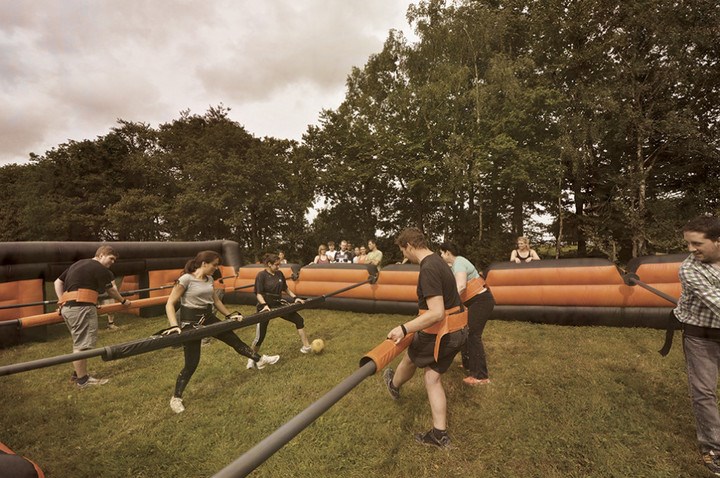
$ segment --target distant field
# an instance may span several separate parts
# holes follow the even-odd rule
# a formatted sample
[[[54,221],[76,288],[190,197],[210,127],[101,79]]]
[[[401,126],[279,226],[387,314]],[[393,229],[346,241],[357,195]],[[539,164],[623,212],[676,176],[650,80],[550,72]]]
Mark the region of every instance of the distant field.
[[[251,476],[264,477],[532,477],[706,477],[697,451],[679,338],[669,357],[661,358],[657,352],[664,334],[658,330],[567,327],[511,322],[490,322],[485,333],[492,384],[474,389],[462,384],[462,370],[454,366],[445,376],[453,450],[440,451],[416,445],[411,434],[429,429],[430,415],[420,373],[403,389],[401,399],[394,403],[388,396],[378,374],[364,381],[317,421],[266,462]],[[261,371],[245,369],[245,361],[216,339],[203,349],[202,361],[185,394],[186,412],[176,416],[168,406],[176,377],[182,366],[182,349],[168,349],[113,362],[91,359],[90,371],[112,380],[107,386],[78,391],[68,381],[72,367],[68,364],[1,378],[0,441],[39,463],[49,478],[113,477],[205,477],[213,475],[355,371],[360,357],[383,339],[387,331],[407,317],[322,311],[304,311],[310,338],[324,337],[327,351],[320,355],[302,356],[294,326],[278,318],[271,323],[263,352],[281,354],[280,362]],[[52,327],[49,340],[0,351],[0,366],[70,352],[70,338],[63,325]],[[165,325],[164,317],[146,319],[120,315],[116,319],[122,330],[101,331],[99,346],[145,337]],[[240,335],[248,343],[255,331],[241,328]]]

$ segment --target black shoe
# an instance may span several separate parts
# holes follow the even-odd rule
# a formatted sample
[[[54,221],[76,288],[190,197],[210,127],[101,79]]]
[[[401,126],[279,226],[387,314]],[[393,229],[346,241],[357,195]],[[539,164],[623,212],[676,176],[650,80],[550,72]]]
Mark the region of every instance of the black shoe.
[[[391,368],[387,368],[383,373],[383,378],[387,387],[388,392],[394,401],[400,399],[400,393],[399,389],[394,386],[392,382],[394,375],[394,370]]]
[[[443,435],[438,438],[435,433],[433,428],[427,432],[423,434],[421,433],[415,434],[416,441],[422,444],[435,447],[442,449],[448,449],[451,445],[451,441],[449,436],[447,433],[441,434]]]
[[[710,451],[709,453],[703,454],[702,458],[704,463],[708,470],[716,476],[720,476],[720,455],[714,451]]]

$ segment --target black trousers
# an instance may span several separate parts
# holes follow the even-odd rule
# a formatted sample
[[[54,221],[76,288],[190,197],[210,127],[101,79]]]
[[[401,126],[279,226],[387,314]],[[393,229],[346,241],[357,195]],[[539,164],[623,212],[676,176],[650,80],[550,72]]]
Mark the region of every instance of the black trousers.
[[[468,321],[469,333],[468,338],[461,352],[463,366],[469,373],[469,375],[478,379],[485,379],[489,377],[485,352],[482,337],[485,326],[495,306],[495,302],[490,290],[487,291],[475,297],[468,309]]]
[[[177,378],[174,397],[182,397],[183,392],[197,368],[200,362],[201,350],[201,340],[197,340],[184,343],[183,347],[185,364]],[[190,309],[185,307],[181,307],[181,321],[189,326],[210,325],[221,321],[212,313],[212,307],[204,309]],[[245,343],[232,331],[227,331],[214,336],[232,348],[239,354],[252,359],[256,361],[261,360],[259,354],[253,352],[251,348]]]
[[[269,323],[269,320],[257,323],[256,332],[256,336],[253,342],[254,346],[259,349],[263,342],[266,336]],[[304,328],[304,319],[298,312],[292,312],[291,313],[280,317],[281,318],[294,324],[297,330]],[[283,304],[279,302],[268,302],[268,304],[271,308],[271,310],[282,306]],[[262,310],[263,306],[257,305],[257,311],[259,312]]]

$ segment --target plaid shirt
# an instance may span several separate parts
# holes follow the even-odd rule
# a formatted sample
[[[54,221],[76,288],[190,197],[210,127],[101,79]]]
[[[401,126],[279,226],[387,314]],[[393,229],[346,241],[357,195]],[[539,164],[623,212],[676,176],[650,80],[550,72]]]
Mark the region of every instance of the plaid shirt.
[[[676,316],[680,322],[702,327],[720,328],[720,269],[697,260],[691,255],[680,265],[679,276],[682,288],[682,292],[677,306],[674,310]]]

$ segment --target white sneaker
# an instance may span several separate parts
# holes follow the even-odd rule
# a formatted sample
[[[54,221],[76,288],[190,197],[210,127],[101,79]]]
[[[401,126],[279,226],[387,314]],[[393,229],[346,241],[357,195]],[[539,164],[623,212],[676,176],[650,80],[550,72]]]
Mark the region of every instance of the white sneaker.
[[[266,365],[270,364],[271,365],[277,363],[280,357],[279,355],[272,355],[270,356],[266,355],[262,355],[261,358],[256,364],[257,369],[263,369]]]
[[[248,360],[247,364],[246,369],[251,369],[255,368],[256,362],[252,359],[248,359]]]
[[[311,351],[311,346],[307,345],[309,346],[302,346],[300,350],[301,353],[306,354],[310,353]]]
[[[183,404],[182,398],[176,397],[172,397],[170,401],[170,409],[177,414],[181,413],[185,411],[185,408]]]
[[[80,388],[85,388],[89,386],[102,385],[106,384],[110,380],[106,379],[98,379],[94,377],[88,375],[88,379],[83,383],[76,381],[76,385]]]

